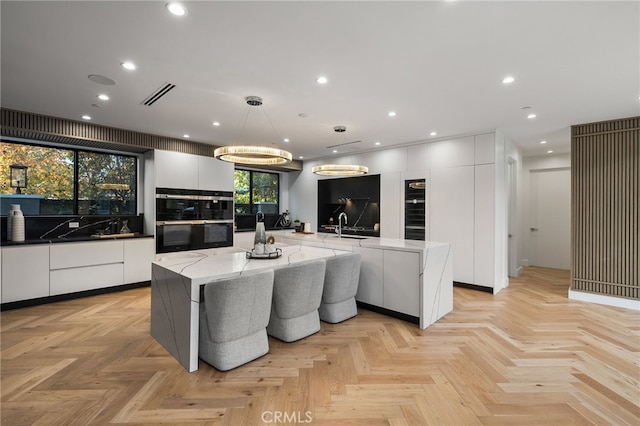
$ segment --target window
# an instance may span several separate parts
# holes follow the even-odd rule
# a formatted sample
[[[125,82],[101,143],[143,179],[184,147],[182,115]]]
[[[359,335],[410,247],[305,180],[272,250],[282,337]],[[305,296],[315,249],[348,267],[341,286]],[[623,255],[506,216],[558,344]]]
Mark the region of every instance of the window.
[[[28,186],[21,191],[28,196],[23,199],[31,204],[28,215],[129,215],[137,213],[137,160],[135,156],[23,144],[3,141],[1,145],[0,168],[0,192],[6,200],[15,192],[9,183],[9,165],[17,163],[28,167]],[[5,208],[11,202],[3,202],[2,213],[6,215]]]
[[[275,173],[263,172],[244,170],[235,170],[234,175],[234,185],[235,189],[234,200],[236,214],[255,214],[259,212],[266,214],[279,214],[279,174]]]

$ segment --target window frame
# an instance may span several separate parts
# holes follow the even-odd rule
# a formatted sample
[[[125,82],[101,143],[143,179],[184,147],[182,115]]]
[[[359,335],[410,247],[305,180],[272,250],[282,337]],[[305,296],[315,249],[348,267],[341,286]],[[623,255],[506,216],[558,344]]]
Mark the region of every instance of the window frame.
[[[234,177],[236,171],[249,172],[249,213],[238,213],[241,215],[256,215],[257,213],[257,207],[254,203],[253,196],[253,173],[259,173],[268,174],[277,176],[277,190],[276,213],[272,213],[278,215],[280,211],[281,185],[280,173],[276,172],[256,169],[243,168],[239,167],[234,169]],[[234,183],[234,197],[236,188]],[[255,208],[256,212],[252,212]]]
[[[96,149],[87,149],[80,146],[60,144],[53,144],[41,143],[37,141],[30,141],[16,140],[3,137],[0,142],[10,144],[71,151],[73,154],[73,197],[72,204],[73,208],[71,213],[59,215],[62,216],[67,216],[71,215],[78,216],[80,200],[79,199],[79,164],[78,160],[80,152],[119,156],[133,158],[135,162],[133,179],[136,185],[135,194],[134,211],[130,213],[89,214],[85,213],[81,214],[82,216],[101,217],[111,216],[115,217],[120,216],[130,216],[139,214],[140,196],[140,183],[139,178],[140,156],[134,153]],[[38,216],[58,216],[56,215],[44,214]]]

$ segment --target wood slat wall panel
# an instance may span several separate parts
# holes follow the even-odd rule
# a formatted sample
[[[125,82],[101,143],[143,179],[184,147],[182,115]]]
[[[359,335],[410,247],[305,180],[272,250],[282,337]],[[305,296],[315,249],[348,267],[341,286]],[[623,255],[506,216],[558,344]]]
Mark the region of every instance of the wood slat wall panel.
[[[2,108],[0,114],[1,136],[14,137],[34,140],[102,149],[141,153],[151,149],[158,149],[211,157],[217,146],[195,141],[189,141],[133,131],[68,120],[55,117],[40,115],[32,113]],[[294,160],[286,165],[274,166],[263,166],[263,169],[283,171],[302,171],[302,161]]]
[[[640,300],[640,235],[639,217],[640,193],[640,116],[626,119],[572,126],[571,156],[572,190],[572,269],[571,288],[575,290],[631,299]]]

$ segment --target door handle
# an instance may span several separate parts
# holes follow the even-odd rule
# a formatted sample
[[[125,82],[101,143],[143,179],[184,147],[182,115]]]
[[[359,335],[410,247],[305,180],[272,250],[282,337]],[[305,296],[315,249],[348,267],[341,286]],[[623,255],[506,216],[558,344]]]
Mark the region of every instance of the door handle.
[[[532,228],[534,227],[530,228],[530,231],[537,231],[540,229],[536,228]]]

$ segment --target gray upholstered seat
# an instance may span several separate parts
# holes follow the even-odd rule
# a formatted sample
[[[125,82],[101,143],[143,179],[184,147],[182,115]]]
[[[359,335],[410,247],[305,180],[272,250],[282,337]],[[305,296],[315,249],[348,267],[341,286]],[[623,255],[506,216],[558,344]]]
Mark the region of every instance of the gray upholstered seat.
[[[360,253],[348,253],[350,254],[340,255],[326,260],[326,269],[322,301],[319,310],[320,320],[330,323],[337,323],[353,317],[357,315],[357,308],[355,298],[358,288],[360,274],[361,258]]]
[[[274,270],[274,288],[271,315],[267,329],[268,334],[286,342],[296,341],[320,331],[320,322],[318,312],[322,295],[325,271],[325,260],[316,260],[296,264]]]
[[[273,288],[274,270],[266,270],[206,284],[203,291],[204,300],[200,304],[199,357],[220,371],[230,370],[266,354],[269,349],[266,328],[269,321]]]

